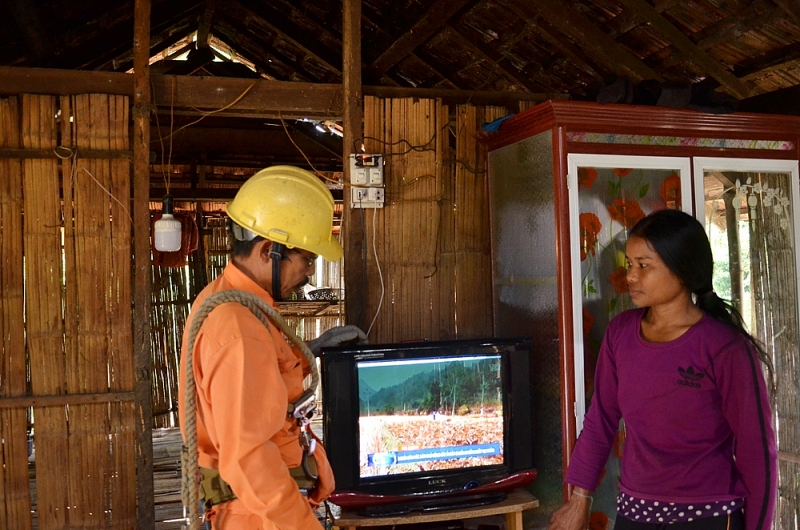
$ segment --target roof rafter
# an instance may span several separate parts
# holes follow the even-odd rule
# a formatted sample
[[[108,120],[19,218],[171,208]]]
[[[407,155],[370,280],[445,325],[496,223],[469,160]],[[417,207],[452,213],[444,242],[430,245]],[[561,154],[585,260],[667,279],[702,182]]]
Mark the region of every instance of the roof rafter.
[[[734,73],[741,78],[752,78],[768,72],[784,64],[800,59],[800,43],[794,43],[789,45],[758,56],[747,61],[741,63],[734,68]]]
[[[308,39],[300,29],[292,23],[281,13],[264,3],[251,0],[235,0],[242,6],[260,18],[264,24],[281,34],[288,41],[316,60],[332,72],[341,78],[341,57],[335,57],[327,50],[316,42]],[[275,21],[282,21],[282,25],[277,25]]]
[[[715,46],[727,43],[745,33],[769,23],[784,12],[781,9],[765,2],[757,2],[742,11],[711,24],[690,36],[690,40],[696,43],[697,47],[703,50],[707,50]],[[658,54],[668,58],[659,64],[659,68],[666,69],[689,59],[674,46],[670,46]]]
[[[209,43],[210,32],[213,22],[216,5],[216,0],[205,0],[205,3],[201,15],[200,14],[197,30],[197,48],[208,47]]]
[[[748,97],[751,93],[750,88],[735,76],[714,58],[694,44],[685,34],[668,21],[654,8],[644,0],[618,0],[627,8],[634,11],[650,23],[660,33],[667,37],[677,49],[686,54],[690,61],[719,82],[730,91],[740,98]]]
[[[11,12],[19,30],[22,34],[23,38],[27,47],[30,51],[35,62],[45,61],[53,56],[54,51],[33,0],[13,0],[6,3]]]
[[[227,40],[225,35],[215,33],[214,38],[221,42],[228,48],[252,63],[258,70],[266,73],[271,77],[277,78],[283,76],[283,72],[281,72],[275,67],[282,66],[288,70],[293,70],[304,81],[308,81],[311,77],[293,60],[284,56],[273,49],[270,51],[270,55],[278,64],[263,61],[261,59],[242,52],[238,47]]]
[[[190,15],[174,25],[159,33],[151,36],[149,53],[151,58],[164,51],[193,34],[195,30],[194,24],[195,16]],[[129,50],[100,66],[96,70],[114,70],[120,72],[124,72],[133,68],[133,57],[132,50]]]
[[[492,50],[471,38],[460,28],[449,23],[445,25],[462,45],[470,49],[482,57],[488,62],[496,64],[501,74],[503,74],[515,83],[520,84],[532,92],[548,92],[547,88],[533,80],[525,76],[522,72],[511,65],[507,57],[500,54]]]
[[[588,59],[582,51],[562,36],[552,25],[538,17],[531,16],[530,12],[526,12],[518,8],[516,4],[504,1],[503,5],[525,21],[526,25],[537,28],[541,37],[555,47],[570,61],[576,66],[587,73],[598,81],[602,81],[603,77],[588,63]]]
[[[413,27],[404,32],[402,37],[393,43],[369,66],[369,70],[378,78],[410,54],[419,46],[429,39],[454,15],[472,0],[437,0]]]
[[[566,6],[560,0],[539,0],[535,2],[523,2],[519,4],[520,9],[531,17],[539,15],[561,33],[570,38],[590,56],[605,68],[621,76],[630,78],[635,81],[650,79],[662,80],[661,76],[654,71],[641,60],[621,46],[571,6]]]
[[[106,64],[132,48],[132,41],[130,37],[130,20],[129,5],[123,3],[89,23],[65,33],[61,41],[79,42],[78,52],[56,57],[54,66],[60,68],[94,69]],[[191,16],[196,17],[200,2],[196,0],[170,1],[153,2],[152,11],[152,18],[161,22],[161,24],[151,26],[151,32],[160,32]]]
[[[774,0],[775,3],[783,9],[786,13],[790,15],[794,22],[800,21],[800,1],[796,0]]]

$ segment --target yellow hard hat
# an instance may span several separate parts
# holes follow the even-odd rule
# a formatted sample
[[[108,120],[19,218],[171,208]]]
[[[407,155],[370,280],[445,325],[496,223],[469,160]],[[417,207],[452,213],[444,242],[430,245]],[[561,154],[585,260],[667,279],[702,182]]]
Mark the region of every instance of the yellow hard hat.
[[[341,258],[343,252],[340,244],[332,233],[334,201],[330,192],[320,179],[308,171],[292,166],[272,166],[256,173],[245,182],[227,208],[227,214],[234,222],[258,235],[291,248],[297,247],[322,256],[329,261],[335,261]]]

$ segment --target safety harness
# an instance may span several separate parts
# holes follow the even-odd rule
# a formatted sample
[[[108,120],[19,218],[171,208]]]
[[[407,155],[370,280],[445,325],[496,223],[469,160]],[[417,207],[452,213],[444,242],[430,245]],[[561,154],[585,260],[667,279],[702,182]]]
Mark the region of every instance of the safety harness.
[[[193,370],[193,352],[196,336],[208,315],[218,306],[225,303],[234,302],[246,306],[267,328],[272,322],[303,354],[311,367],[311,384],[298,399],[288,404],[287,415],[295,420],[300,429],[299,441],[303,451],[302,465],[298,468],[290,469],[290,473],[304,494],[314,487],[317,477],[316,461],[313,456],[316,440],[312,438],[308,427],[316,409],[315,393],[319,382],[319,374],[314,356],[305,343],[291,330],[277,311],[265,301],[251,293],[238,290],[227,290],[212,294],[201,304],[193,318],[187,342],[185,405],[185,424],[186,439],[181,453],[182,475],[182,501],[189,530],[197,529],[200,522],[198,489],[202,489],[205,508],[235,499],[236,495],[215,469],[199,468],[198,461],[196,411],[196,387]]]

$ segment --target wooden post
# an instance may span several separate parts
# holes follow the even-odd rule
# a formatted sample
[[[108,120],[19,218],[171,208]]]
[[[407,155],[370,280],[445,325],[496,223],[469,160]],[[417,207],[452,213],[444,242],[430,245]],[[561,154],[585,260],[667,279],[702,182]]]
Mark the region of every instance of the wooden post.
[[[134,290],[134,310],[133,314],[136,416],[137,500],[137,526],[141,529],[150,529],[155,527],[153,470],[150,333],[149,317],[151,292],[149,187],[150,171],[150,119],[151,105],[149,75],[150,14],[151,0],[135,0],[134,27],[134,47],[133,150],[133,174]]]
[[[350,206],[350,181],[349,156],[357,151],[363,141],[363,104],[361,66],[361,34],[360,30],[361,8],[361,0],[343,0],[343,128],[344,204],[342,230],[345,260],[344,264],[346,303],[346,322],[364,328],[364,324],[369,321],[365,314],[367,285],[365,263],[362,257],[365,250],[365,234],[357,213]]]

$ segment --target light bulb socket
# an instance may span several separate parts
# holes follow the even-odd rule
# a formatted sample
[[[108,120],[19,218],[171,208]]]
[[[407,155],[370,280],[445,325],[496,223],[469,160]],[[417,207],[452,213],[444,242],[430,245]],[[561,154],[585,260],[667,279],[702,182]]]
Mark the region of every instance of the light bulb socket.
[[[167,194],[162,199],[162,214],[174,214],[173,205],[173,198]]]

